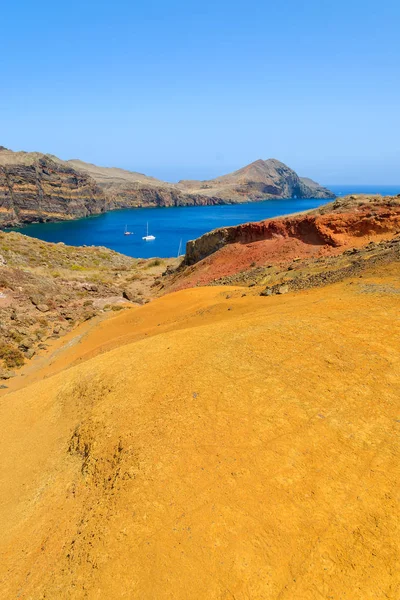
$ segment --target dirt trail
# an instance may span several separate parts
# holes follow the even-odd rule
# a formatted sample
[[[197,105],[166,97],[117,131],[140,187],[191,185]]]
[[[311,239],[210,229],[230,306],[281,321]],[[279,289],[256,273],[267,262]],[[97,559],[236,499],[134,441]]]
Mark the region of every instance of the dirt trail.
[[[98,323],[90,330],[74,330],[81,338],[62,351],[54,346],[52,363],[20,379],[21,390],[7,392],[0,400],[0,422],[4,424],[0,444],[0,523],[0,584],[3,599],[101,599],[274,599],[286,600],[400,598],[398,491],[400,487],[400,367],[399,276],[396,265],[384,265],[364,276],[321,288],[272,297],[243,296],[243,288],[198,288],[172,294]]]

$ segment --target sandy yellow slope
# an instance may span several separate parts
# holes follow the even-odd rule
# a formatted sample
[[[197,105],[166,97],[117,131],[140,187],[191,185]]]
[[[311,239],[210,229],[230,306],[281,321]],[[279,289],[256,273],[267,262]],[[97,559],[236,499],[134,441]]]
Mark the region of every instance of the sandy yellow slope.
[[[327,288],[280,297],[241,297],[241,292],[217,288],[202,288],[176,293],[102,323],[49,367],[32,383],[0,398],[0,479],[0,573],[2,599],[136,599],[140,600],[257,599],[304,600],[324,598],[357,600],[399,598],[400,368],[400,287],[396,265],[368,278],[345,282]]]

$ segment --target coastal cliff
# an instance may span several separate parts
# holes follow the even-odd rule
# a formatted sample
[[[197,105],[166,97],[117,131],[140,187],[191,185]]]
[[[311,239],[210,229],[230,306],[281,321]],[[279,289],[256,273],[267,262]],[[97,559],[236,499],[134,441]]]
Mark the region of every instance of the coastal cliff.
[[[93,179],[65,165],[61,164],[46,156],[20,153],[18,157],[3,148],[0,152],[0,227],[14,226],[23,223],[66,220],[84,217],[104,212],[110,208],[110,203],[104,193]]]
[[[182,181],[177,185],[183,190],[217,197],[234,202],[244,202],[275,198],[332,198],[336,197],[331,191],[310,179],[299,177],[296,172],[283,163],[275,159],[262,160],[260,159],[236,171],[210,181]]]
[[[311,180],[299,177],[292,169],[274,159],[257,161],[233,173],[208,181],[181,181],[175,184],[166,182],[138,173],[116,168],[101,167],[75,159],[64,161],[54,156],[37,153],[15,152],[0,146],[0,228],[38,221],[56,221],[83,217],[119,208],[190,206],[200,206],[249,202],[277,198],[333,198],[334,194]]]
[[[301,215],[270,219],[265,221],[246,223],[241,225],[213,230],[197,239],[187,243],[185,261],[187,265],[195,264],[226,246],[232,244],[238,244],[245,245],[257,242],[290,240],[296,239],[309,246],[329,246],[333,248],[345,245],[355,239],[361,239],[371,235],[390,234],[400,230],[400,197],[365,196],[361,195],[341,198],[320,208]]]
[[[77,160],[67,161],[73,168],[92,177],[110,198],[116,207],[165,206],[192,206],[241,203],[276,198],[334,198],[334,194],[310,179],[302,178],[284,164],[274,159],[256,161],[239,170],[215,179],[203,181],[191,180],[183,180],[176,184],[169,183],[138,173],[115,168],[100,167]]]
[[[385,261],[393,258],[398,262],[400,247],[400,196],[381,196],[355,195],[337,199],[319,208],[305,213],[217,229],[187,243],[185,256],[178,269],[166,275],[163,282],[163,293],[196,286],[215,285],[267,286],[266,294],[279,293],[282,286],[285,291],[317,286],[340,280],[347,276],[362,272],[366,265],[376,261]]]

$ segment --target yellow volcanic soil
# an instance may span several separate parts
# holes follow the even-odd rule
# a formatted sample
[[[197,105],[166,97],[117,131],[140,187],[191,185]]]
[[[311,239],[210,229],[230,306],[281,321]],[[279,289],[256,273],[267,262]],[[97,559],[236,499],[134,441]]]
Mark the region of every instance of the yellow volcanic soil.
[[[396,599],[400,597],[399,557],[400,421],[400,286],[397,263],[361,278],[320,289],[277,297],[242,296],[242,289],[210,287],[181,291],[74,332],[64,348],[54,347],[51,356],[26,371],[0,399],[0,524],[0,595],[2,599],[78,599],[221,600]]]

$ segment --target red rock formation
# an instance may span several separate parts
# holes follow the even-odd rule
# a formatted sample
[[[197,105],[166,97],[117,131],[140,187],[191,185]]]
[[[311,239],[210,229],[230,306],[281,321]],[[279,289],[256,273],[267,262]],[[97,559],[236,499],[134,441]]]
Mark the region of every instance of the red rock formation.
[[[297,258],[340,253],[347,248],[365,245],[370,241],[390,238],[400,231],[400,197],[358,196],[339,199],[332,203],[309,213],[214,230],[187,244],[185,261],[189,268],[185,273],[186,286],[189,280],[191,285],[209,283],[216,279],[243,271],[255,265],[283,264]]]

